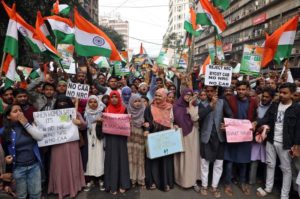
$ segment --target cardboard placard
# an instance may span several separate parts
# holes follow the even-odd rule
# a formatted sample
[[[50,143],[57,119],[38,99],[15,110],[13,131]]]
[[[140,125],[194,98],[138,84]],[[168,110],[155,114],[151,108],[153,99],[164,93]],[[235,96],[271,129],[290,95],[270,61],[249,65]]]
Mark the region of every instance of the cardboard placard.
[[[230,87],[232,78],[232,67],[230,66],[212,65],[207,65],[205,75],[205,85],[210,86],[217,86],[226,87]]]
[[[117,135],[126,136],[130,136],[131,128],[130,122],[131,118],[131,115],[129,114],[119,114],[107,113],[103,113],[102,119],[103,117],[102,129],[103,133]]]
[[[251,130],[252,126],[251,122],[248,120],[232,119],[228,118],[224,118],[225,124],[226,135],[227,141],[228,143],[232,143],[249,142],[253,140],[253,134]]]
[[[90,87],[89,85],[85,84],[74,83],[69,81],[67,87],[66,96],[73,98],[74,97],[80,99],[87,99],[89,95],[89,91]]]

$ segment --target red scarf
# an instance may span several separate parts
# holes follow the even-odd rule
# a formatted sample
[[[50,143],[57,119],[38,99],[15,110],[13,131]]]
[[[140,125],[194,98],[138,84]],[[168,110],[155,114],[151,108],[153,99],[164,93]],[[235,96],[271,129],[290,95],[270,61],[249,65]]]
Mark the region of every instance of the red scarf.
[[[106,109],[105,112],[107,113],[124,114],[126,110],[126,109],[123,105],[121,97],[118,91],[113,91],[110,93],[110,97],[111,99],[114,94],[118,99],[118,104],[114,105],[111,104],[111,100],[109,100],[109,104]]]

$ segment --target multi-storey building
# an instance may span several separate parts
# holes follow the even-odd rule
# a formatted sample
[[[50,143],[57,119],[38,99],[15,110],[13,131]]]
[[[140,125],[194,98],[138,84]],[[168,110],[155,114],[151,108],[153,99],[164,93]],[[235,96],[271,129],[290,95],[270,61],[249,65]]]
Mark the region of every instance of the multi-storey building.
[[[271,34],[284,23],[289,19],[296,15],[300,12],[300,0],[232,0],[230,7],[226,11],[222,12],[227,24],[227,29],[222,34],[223,50],[225,54],[225,59],[229,60],[233,59],[239,62],[241,59],[243,51],[243,46],[246,44],[262,45],[265,40],[265,33]],[[209,28],[198,38],[195,39],[194,60],[196,64],[202,64],[208,53],[208,43],[214,41],[214,28]],[[300,26],[299,24],[294,46],[290,60],[291,66],[296,66],[300,67]]]
[[[98,15],[99,11],[98,8],[99,10],[98,0],[78,0],[79,3],[82,7],[87,13],[91,18],[93,21],[93,22],[97,24],[98,22]]]
[[[185,35],[184,24],[185,17],[188,15],[189,11],[189,0],[169,0],[169,9],[168,24],[168,28],[165,36],[168,35],[172,33],[176,33],[178,37],[179,36],[183,36]]]
[[[129,22],[121,19],[120,16],[110,17],[102,17],[102,15],[99,19],[99,24],[110,27],[117,31],[119,34],[123,36],[124,42],[127,49],[129,46]]]

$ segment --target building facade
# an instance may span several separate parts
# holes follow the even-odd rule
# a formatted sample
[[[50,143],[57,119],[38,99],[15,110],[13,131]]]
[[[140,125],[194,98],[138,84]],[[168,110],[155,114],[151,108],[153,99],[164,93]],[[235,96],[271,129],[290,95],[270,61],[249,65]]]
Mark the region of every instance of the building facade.
[[[169,0],[169,9],[168,24],[168,28],[165,36],[170,34],[172,33],[176,33],[178,37],[179,36],[183,36],[185,35],[184,24],[185,18],[189,13],[189,0]]]
[[[105,26],[111,27],[112,28],[116,31],[121,35],[123,36],[124,42],[126,46],[126,48],[129,48],[129,22],[121,19],[120,16],[108,17],[102,17],[102,15],[99,19],[99,24]]]
[[[97,24],[98,23],[98,19],[99,7],[98,0],[78,0],[78,2],[91,18],[93,21],[93,22]]]
[[[240,63],[243,51],[243,46],[246,44],[261,46],[265,40],[265,33],[271,34],[272,33],[288,20],[300,12],[300,0],[233,0],[230,6],[223,14],[227,24],[227,29],[222,34],[223,50],[225,54],[225,60],[234,60]],[[208,54],[208,43],[213,42],[215,33],[212,27],[205,30],[201,36],[195,39],[194,60],[196,64],[202,64],[207,56]],[[298,25],[298,30],[296,35],[295,42],[291,57],[290,59],[291,67],[300,67],[300,25]]]

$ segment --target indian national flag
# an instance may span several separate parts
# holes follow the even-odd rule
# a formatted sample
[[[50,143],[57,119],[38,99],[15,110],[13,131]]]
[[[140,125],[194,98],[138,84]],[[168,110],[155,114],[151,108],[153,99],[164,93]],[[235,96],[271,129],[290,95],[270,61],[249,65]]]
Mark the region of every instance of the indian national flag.
[[[44,24],[44,19],[43,19],[41,14],[39,10],[37,14],[36,25],[36,30],[39,30],[43,35],[49,39],[51,38],[49,37],[51,37],[47,27],[45,23]]]
[[[34,53],[45,53],[50,55],[56,56],[55,54],[53,55],[53,52],[51,51],[49,46],[43,42],[37,33],[35,28],[30,25],[17,13],[16,14],[16,18],[18,33],[19,31],[21,35],[24,36],[25,40],[27,43],[31,48]],[[10,8],[2,1],[1,3],[9,16],[12,16],[12,9]]]
[[[190,6],[190,11],[185,20],[184,25],[184,29],[188,32],[195,36],[200,36],[202,32],[202,27],[198,24],[196,24],[196,14],[195,10],[191,7]]]
[[[217,31],[218,34],[222,33],[226,28],[227,26],[225,21],[221,13],[207,0],[200,0],[198,4],[199,4],[198,6],[197,17],[200,19],[196,20],[202,25],[213,25]],[[210,24],[207,24],[207,19],[211,20],[210,21]],[[202,12],[206,13],[206,19],[205,17]],[[201,22],[204,23],[204,24],[201,24]]]
[[[100,56],[95,56],[93,57],[93,61],[97,66],[98,64],[99,68],[108,68],[110,67],[106,57]]]
[[[206,69],[207,65],[211,64],[211,60],[209,55],[208,55],[203,64],[201,67],[200,71],[199,76],[204,76],[206,72]]]
[[[8,25],[5,39],[4,44],[3,51],[10,54],[11,55],[17,59],[18,59],[18,32],[16,18],[15,3],[13,9],[9,14],[9,18],[10,17]]]
[[[74,12],[75,28],[75,50],[79,56],[96,56],[98,55],[107,57],[114,61],[121,61],[122,59],[117,49],[114,44],[108,36],[102,31],[94,25],[79,15],[78,11],[75,8]]]
[[[12,56],[9,54],[7,54],[3,65],[3,72],[4,72],[6,77],[5,80],[5,88],[11,87],[14,83],[15,82],[16,70],[16,59]]]
[[[56,1],[53,5],[52,13],[56,15],[68,16],[70,12],[70,6],[66,4],[59,4],[59,0],[56,0]]]
[[[213,0],[213,5],[214,3],[215,7],[217,7],[222,10],[227,10],[228,9],[230,5],[230,1],[228,0]]]
[[[271,36],[266,35],[265,48],[264,54],[262,62],[262,67],[266,67],[273,59],[278,63],[280,63],[284,58],[288,58],[290,56],[291,52],[294,42],[297,30],[298,23],[299,19],[299,14],[291,19],[274,32]]]
[[[73,44],[74,42],[74,32],[73,23],[69,19],[58,16],[48,16],[50,17],[45,17],[45,18],[49,23],[56,38],[58,44]]]
[[[55,59],[61,59],[60,55],[59,57],[59,52],[57,50],[51,43],[47,38],[43,31],[45,26],[43,18],[40,12],[40,11],[37,12],[36,25],[36,34],[37,36],[44,45],[48,51],[49,53],[50,51],[50,56],[54,58]]]

